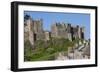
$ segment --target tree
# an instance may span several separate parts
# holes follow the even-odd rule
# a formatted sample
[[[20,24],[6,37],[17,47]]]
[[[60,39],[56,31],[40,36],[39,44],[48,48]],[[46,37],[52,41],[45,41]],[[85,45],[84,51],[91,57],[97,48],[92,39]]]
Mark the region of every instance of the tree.
[[[26,14],[24,16],[24,22],[30,18],[30,16]]]

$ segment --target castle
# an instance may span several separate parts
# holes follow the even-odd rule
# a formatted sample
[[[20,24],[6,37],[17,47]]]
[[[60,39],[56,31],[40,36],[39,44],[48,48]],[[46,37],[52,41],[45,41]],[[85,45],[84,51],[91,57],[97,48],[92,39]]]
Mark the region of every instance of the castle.
[[[43,26],[43,20],[41,19],[37,20],[33,20],[30,16],[28,19],[24,21],[24,36],[25,40],[24,38],[25,41],[29,40],[32,46],[33,44],[33,47],[36,40],[40,40],[47,41],[51,39],[49,38],[65,38],[70,40],[71,41],[72,41],[78,38],[80,39],[84,39],[84,27],[79,27],[78,25],[76,26],[71,26],[71,24],[69,23],[55,23],[51,25],[51,31],[44,31]]]

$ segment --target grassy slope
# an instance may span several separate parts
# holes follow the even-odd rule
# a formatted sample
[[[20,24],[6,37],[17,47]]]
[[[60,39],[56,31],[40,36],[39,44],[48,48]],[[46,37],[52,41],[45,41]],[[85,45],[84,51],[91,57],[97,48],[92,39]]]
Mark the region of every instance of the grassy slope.
[[[50,60],[54,60],[56,55],[60,52],[64,52],[68,50],[68,47],[73,47],[75,44],[76,43],[80,40],[75,40],[72,42],[67,39],[62,39],[64,38],[58,39],[52,38],[54,39],[49,40],[51,41],[46,42],[39,40],[35,42],[35,50],[32,50],[32,47],[28,41],[24,43],[26,44],[24,44],[25,46],[24,55],[25,61],[37,61]]]

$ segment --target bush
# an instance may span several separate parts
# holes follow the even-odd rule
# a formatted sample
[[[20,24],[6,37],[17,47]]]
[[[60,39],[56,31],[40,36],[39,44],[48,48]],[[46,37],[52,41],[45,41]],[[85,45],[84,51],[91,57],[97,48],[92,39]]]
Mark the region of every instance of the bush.
[[[73,47],[75,43],[75,42],[79,41],[77,40],[73,42],[67,39],[61,38],[52,38],[52,39],[48,41],[38,40],[36,41],[34,46],[35,50],[32,51],[32,48],[34,47],[31,46],[29,41],[28,41],[24,43],[25,47],[25,53],[24,51],[25,61],[37,61],[50,60],[54,60],[57,53],[66,51],[67,53],[68,47]]]
[[[29,61],[32,54],[32,48],[33,48],[29,41],[25,41],[27,42],[24,42],[24,60],[27,61],[28,60]]]

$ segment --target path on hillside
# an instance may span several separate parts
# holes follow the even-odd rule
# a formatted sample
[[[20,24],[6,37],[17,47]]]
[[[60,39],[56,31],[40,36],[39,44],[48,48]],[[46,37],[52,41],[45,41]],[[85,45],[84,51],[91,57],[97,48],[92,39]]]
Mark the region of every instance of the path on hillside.
[[[82,44],[82,45],[75,49],[70,52],[69,51],[67,55],[63,55],[62,53],[59,53],[59,55],[56,60],[66,60],[70,59],[68,60],[73,59],[88,59],[89,58],[90,50],[90,49],[89,45],[86,45]]]

